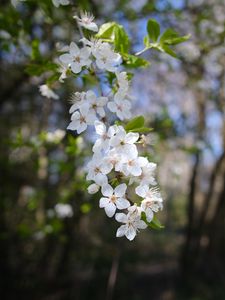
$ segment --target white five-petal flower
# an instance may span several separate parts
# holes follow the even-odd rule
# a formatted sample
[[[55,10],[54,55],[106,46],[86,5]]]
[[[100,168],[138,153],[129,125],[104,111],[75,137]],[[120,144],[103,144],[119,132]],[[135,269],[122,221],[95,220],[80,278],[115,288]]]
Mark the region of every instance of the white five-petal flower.
[[[93,125],[96,119],[96,115],[89,111],[88,105],[84,105],[80,107],[80,112],[76,111],[72,114],[71,119],[71,121],[67,128],[69,130],[76,130],[78,134],[86,130],[88,125]]]
[[[69,50],[69,53],[62,54],[59,58],[61,62],[71,68],[72,72],[76,74],[81,72],[82,68],[82,67],[87,66],[87,67],[91,64],[91,60],[89,58],[90,54],[90,50],[88,47],[84,47],[80,49],[79,48],[74,42],[71,42]]]
[[[126,156],[132,158],[137,157],[138,154],[136,145],[133,144],[138,141],[139,135],[138,133],[131,133],[133,132],[126,133],[126,132],[122,126],[119,126],[116,135],[112,137],[111,142],[111,146],[113,146],[116,150],[119,153],[124,156]]]
[[[112,217],[115,213],[116,209],[125,209],[129,207],[130,206],[130,202],[125,198],[125,193],[127,188],[126,184],[122,184],[118,185],[114,190],[111,186],[112,185],[107,184],[102,187],[102,193],[104,197],[101,198],[99,204],[100,208],[104,208],[105,212],[108,217]]]
[[[95,121],[95,128],[96,132],[99,136],[99,137],[96,141],[93,147],[93,152],[98,152],[102,150],[107,151],[109,150],[110,146],[110,141],[112,137],[113,135],[114,137],[115,131],[114,126],[109,127],[108,131],[104,123],[99,121]]]
[[[118,229],[116,235],[118,237],[126,236],[129,241],[130,239],[130,241],[134,239],[139,229],[144,229],[148,226],[147,225],[142,219],[141,221],[141,216],[138,209],[135,206],[135,205],[128,208],[128,214],[121,213],[117,213],[115,216],[115,218],[118,222],[123,223],[125,224],[123,225],[121,225]]]
[[[108,105],[109,110],[114,113],[116,113],[117,116],[120,120],[129,119],[131,118],[131,114],[130,110],[131,110],[131,102],[124,97],[126,96],[123,90],[120,90],[115,94],[114,99],[114,100],[109,102]]]
[[[143,186],[138,186],[135,190],[137,195],[138,195],[144,199],[141,204],[141,207],[144,212],[145,212],[147,221],[150,222],[152,221],[154,214],[154,212],[158,212],[163,206],[162,201],[163,203],[163,200],[159,191],[155,188],[149,188],[149,186],[145,185]]]
[[[78,24],[83,27],[91,31],[97,32],[98,31],[98,27],[94,21],[93,23],[94,17],[91,13],[85,12],[81,12],[80,15],[80,19],[78,16],[74,16],[74,19],[77,19]]]

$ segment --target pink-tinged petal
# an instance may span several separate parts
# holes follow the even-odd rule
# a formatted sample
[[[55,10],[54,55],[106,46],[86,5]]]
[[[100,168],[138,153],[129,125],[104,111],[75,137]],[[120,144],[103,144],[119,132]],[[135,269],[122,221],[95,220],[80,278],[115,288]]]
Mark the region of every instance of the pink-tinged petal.
[[[136,235],[136,230],[132,227],[134,226],[129,226],[125,234],[125,236],[126,236],[129,241],[130,239],[130,241],[134,239]]]
[[[115,196],[118,197],[123,197],[126,191],[127,187],[128,186],[124,183],[119,185],[115,188]]]
[[[116,207],[113,203],[109,203],[106,207],[105,205],[105,209],[104,207],[107,216],[110,217],[111,217],[115,214],[116,208]]]
[[[80,50],[78,46],[73,42],[71,42],[70,47],[70,54],[73,56],[75,56],[79,54],[80,52]]]
[[[101,190],[103,195],[107,197],[111,197],[113,194],[113,187],[112,189],[111,185],[107,184],[103,186]]]
[[[136,142],[139,138],[139,134],[138,133],[134,133],[130,132],[126,135],[125,142],[126,140],[126,143],[132,144]]]
[[[122,223],[126,223],[127,221],[127,215],[123,213],[117,213],[115,216],[116,221]]]
[[[116,236],[116,237],[120,237],[124,236],[126,231],[127,227],[126,225],[122,225],[117,229]]]
[[[130,202],[127,200],[123,198],[118,198],[116,201],[116,205],[118,209],[125,209],[129,207],[130,206]]]
[[[148,222],[151,222],[153,218],[154,215],[152,210],[149,208],[147,208],[145,212],[146,214],[146,218]]]
[[[101,208],[105,208],[110,202],[109,198],[102,197],[99,202],[99,207]]]
[[[81,72],[81,65],[79,63],[73,62],[71,64],[71,68],[72,72],[76,74]]]
[[[61,62],[67,65],[71,63],[72,62],[72,58],[70,54],[64,54],[60,56],[59,59]]]

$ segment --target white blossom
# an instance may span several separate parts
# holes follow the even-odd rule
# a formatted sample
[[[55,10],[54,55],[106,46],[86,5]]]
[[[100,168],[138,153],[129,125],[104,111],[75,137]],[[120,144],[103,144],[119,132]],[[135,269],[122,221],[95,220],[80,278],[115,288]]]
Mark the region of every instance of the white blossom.
[[[84,105],[80,107],[80,112],[76,111],[72,114],[71,119],[71,121],[67,128],[69,130],[76,130],[78,134],[86,130],[88,125],[93,125],[95,120],[96,120],[96,116],[91,112],[90,113],[88,105]]]
[[[91,13],[85,12],[81,12],[80,17],[80,19],[78,16],[74,16],[75,19],[77,19],[79,25],[91,31],[97,32],[98,30],[98,26],[93,22],[94,18],[94,17]]]
[[[71,206],[72,205],[59,203],[55,205],[55,209],[56,215],[60,218],[72,217],[73,215],[73,210]]]
[[[99,204],[100,208],[104,208],[105,212],[108,217],[112,217],[115,213],[116,209],[125,209],[129,207],[130,206],[130,202],[125,198],[125,193],[127,188],[126,184],[122,184],[118,185],[114,190],[111,186],[112,185],[107,184],[102,187],[102,193],[104,197],[101,198]]]
[[[108,98],[106,97],[96,97],[95,93],[93,91],[89,90],[86,94],[86,99],[88,103],[90,111],[93,113],[97,113],[100,117],[104,117],[105,116],[105,112],[103,107],[105,106],[108,100]]]
[[[120,120],[129,119],[131,118],[131,114],[130,109],[131,111],[131,105],[130,101],[125,98],[125,94],[124,91],[120,90],[115,94],[114,99],[114,100],[109,102],[107,106],[111,112],[116,113],[117,116]]]
[[[72,72],[76,74],[81,72],[82,68],[82,67],[87,66],[87,67],[91,64],[91,60],[89,59],[90,53],[90,51],[88,47],[84,47],[80,49],[79,48],[74,42],[71,42],[69,50],[69,53],[63,54],[59,57],[60,61],[65,65],[66,65],[71,68]]]
[[[119,222],[124,224],[119,227],[116,233],[116,236],[119,237],[126,236],[129,241],[130,239],[130,241],[134,239],[139,229],[143,229],[147,228],[147,224],[142,220],[141,221],[141,216],[139,212],[138,214],[138,210],[137,207],[133,206],[128,209],[128,213],[127,215],[123,213],[118,213],[115,215],[115,219]]]
[[[92,47],[92,53],[96,59],[96,64],[98,68],[102,70],[106,70],[111,72],[115,72],[116,70],[115,66],[119,65],[121,62],[121,58],[120,54],[114,52],[111,47],[110,44],[106,43],[96,42],[98,43],[94,43]]]
[[[142,173],[142,167],[144,167],[147,163],[148,162],[146,158],[144,157],[140,157],[130,158],[128,157],[122,160],[122,164],[121,171],[127,176],[131,175],[136,176],[140,176]]]
[[[110,141],[112,137],[115,133],[115,129],[114,126],[109,127],[108,131],[104,123],[99,121],[95,121],[95,128],[96,132],[99,136],[99,137],[96,141],[93,147],[93,152],[98,152],[102,150],[107,151],[109,150],[110,146]]]
[[[39,87],[39,88],[41,95],[48,98],[59,99],[59,96],[51,89],[45,84],[40,86]]]
[[[140,186],[135,189],[136,194],[143,198],[145,198],[144,199],[141,204],[141,207],[144,212],[145,212],[147,221],[150,222],[152,221],[154,214],[154,212],[157,212],[162,209],[163,205],[162,204],[163,200],[159,191],[155,188],[149,188],[149,186],[145,185],[144,186]]]
[[[138,154],[136,145],[133,144],[138,141],[139,135],[138,133],[131,133],[133,132],[126,133],[126,132],[122,126],[119,126],[118,128],[118,132],[112,137],[111,142],[111,146],[115,147],[116,151],[120,153],[124,156],[133,157],[137,157],[137,153]]]
[[[90,194],[94,194],[98,192],[100,187],[100,186],[94,183],[92,184],[88,187],[88,193]]]
[[[91,161],[87,164],[87,168],[88,172],[87,176],[87,180],[91,180],[95,181],[95,183],[101,186],[105,185],[108,183],[108,179],[106,175],[111,171],[110,166],[106,164],[102,161],[102,159],[101,155],[95,154],[94,155]]]

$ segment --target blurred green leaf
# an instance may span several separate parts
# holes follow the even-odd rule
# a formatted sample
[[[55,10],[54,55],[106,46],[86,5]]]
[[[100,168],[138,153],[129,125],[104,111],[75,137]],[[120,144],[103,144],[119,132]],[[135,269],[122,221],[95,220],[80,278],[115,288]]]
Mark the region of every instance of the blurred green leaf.
[[[169,28],[164,32],[160,38],[160,44],[172,45],[176,45],[183,42],[187,41],[190,37],[190,35],[181,36],[180,37],[178,33],[173,30],[174,29]]]
[[[98,33],[96,35],[97,38],[106,39],[110,39],[111,41],[114,37],[114,30],[116,23],[114,22],[108,22],[110,23],[106,23],[101,26]]]
[[[132,68],[145,67],[149,66],[151,64],[148,61],[142,58],[138,57],[134,55],[128,54],[124,55],[123,56],[124,60],[124,64],[128,67]]]
[[[130,131],[135,129],[140,128],[144,126],[145,120],[143,116],[138,116],[134,118],[130,121],[129,121],[125,127],[125,129],[126,131]]]
[[[114,41],[115,47],[115,51],[121,53],[128,53],[130,45],[129,37],[128,36],[126,32],[122,26],[118,25],[116,25],[114,29],[114,33],[115,37]]]
[[[160,34],[160,27],[159,23],[155,20],[153,19],[149,19],[147,25],[147,30],[149,38],[154,42],[157,42],[158,38]]]

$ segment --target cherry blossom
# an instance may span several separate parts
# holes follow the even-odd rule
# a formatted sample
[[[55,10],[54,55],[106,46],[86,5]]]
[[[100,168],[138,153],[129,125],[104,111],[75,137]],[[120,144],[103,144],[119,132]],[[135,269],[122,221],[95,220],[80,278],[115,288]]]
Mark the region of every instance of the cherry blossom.
[[[49,98],[56,99],[56,100],[59,99],[59,96],[51,89],[45,84],[40,86],[39,85],[39,89],[42,96]]]
[[[105,185],[108,183],[108,179],[106,175],[111,171],[110,166],[106,164],[102,161],[102,159],[101,155],[97,154],[94,154],[91,161],[87,164],[87,168],[88,172],[87,176],[87,180],[91,180],[95,181],[95,183],[101,186]]]
[[[98,30],[98,26],[93,22],[94,18],[95,17],[91,14],[87,12],[81,12],[80,17],[80,19],[78,16],[74,16],[74,17],[78,22],[79,25],[91,31],[97,32]]]
[[[71,121],[67,128],[67,129],[72,130],[76,130],[78,134],[86,130],[88,125],[92,125],[96,119],[96,117],[93,113],[89,111],[89,109],[88,105],[84,105],[80,107],[80,112],[76,111],[72,114],[71,119]]]
[[[127,215],[123,213],[118,213],[115,215],[115,219],[119,222],[124,224],[119,227],[116,233],[116,236],[119,237],[126,236],[128,240],[132,241],[135,237],[139,229],[143,229],[147,228],[147,224],[142,220],[140,214],[135,212],[138,209],[135,207],[131,207],[127,210],[129,211]]]
[[[76,74],[81,72],[82,68],[82,67],[87,66],[87,67],[91,64],[91,60],[89,59],[90,53],[90,52],[89,48],[85,47],[84,46],[81,50],[74,42],[71,42],[69,50],[69,53],[63,54],[59,57],[60,61],[65,65],[66,65],[71,68],[72,72]]]
[[[102,70],[106,70],[111,72],[115,72],[116,70],[115,66],[119,65],[121,62],[121,58],[120,54],[114,52],[111,47],[110,44],[104,42],[102,43],[96,43],[92,46],[96,46],[92,48],[92,53],[96,59],[96,64],[98,68]]]
[[[100,117],[104,117],[105,116],[105,112],[103,107],[105,106],[108,100],[108,98],[106,97],[99,97],[97,98],[94,92],[90,90],[86,92],[86,99],[89,105],[90,112],[95,113],[97,113]]]
[[[138,141],[139,135],[138,133],[131,133],[133,132],[126,133],[126,132],[122,126],[118,126],[118,131],[115,136],[112,137],[111,142],[111,146],[115,147],[116,150],[124,156],[137,157],[138,154],[136,145],[133,144]]]
[[[114,99],[114,101],[110,101],[108,104],[108,107],[111,112],[116,113],[117,116],[120,120],[129,119],[131,118],[131,113],[130,111],[131,107],[131,103],[125,97],[125,95],[124,91],[119,91],[115,94]]]
[[[101,198],[99,204],[100,208],[104,208],[107,216],[111,217],[115,214],[116,208],[121,209],[125,209],[129,207],[130,206],[130,202],[125,198],[124,198],[127,187],[126,184],[121,184],[117,186],[113,191],[113,189],[109,184],[102,186],[102,193],[104,197]]]
[[[96,132],[99,136],[99,137],[96,141],[93,147],[93,152],[98,152],[102,150],[107,151],[109,150],[110,146],[110,141],[112,137],[115,133],[115,129],[112,125],[107,131],[107,129],[104,123],[99,121],[95,121],[95,128]]]
[[[155,188],[149,188],[149,186],[145,185],[144,186],[140,186],[135,189],[137,195],[138,195],[144,199],[141,204],[141,207],[144,212],[145,212],[147,221],[150,222],[152,221],[154,214],[154,212],[157,212],[162,209],[163,205],[162,204],[163,200],[159,191]]]

